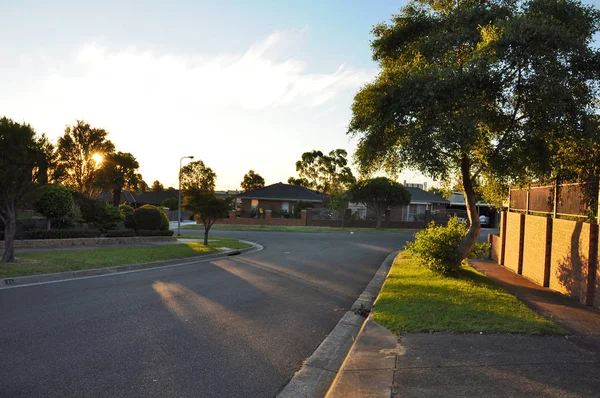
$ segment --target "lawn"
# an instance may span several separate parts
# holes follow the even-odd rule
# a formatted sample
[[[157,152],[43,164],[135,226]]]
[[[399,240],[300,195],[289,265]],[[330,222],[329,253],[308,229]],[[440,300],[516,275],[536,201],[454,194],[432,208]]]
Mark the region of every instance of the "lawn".
[[[381,228],[379,229],[373,228],[323,227],[297,226],[277,226],[255,225],[242,225],[214,224],[211,229],[220,230],[251,231],[267,231],[290,232],[342,232],[346,233],[353,232],[360,232],[377,233],[384,232],[407,233],[415,232],[417,230],[411,229]],[[189,224],[181,227],[181,229],[204,229],[203,225],[199,224]]]
[[[408,259],[397,258],[383,287],[373,312],[373,319],[396,334],[422,332],[491,333],[558,334],[567,334],[564,330],[552,322],[540,316],[528,308],[516,298],[482,274],[469,267],[462,271],[460,278],[447,278],[436,275],[424,268],[416,266]]]
[[[118,248],[82,249],[51,251],[42,251],[17,254],[17,263],[0,264],[0,278],[14,277],[54,273],[66,271],[82,270],[123,265],[147,263],[171,259],[177,259],[205,255],[219,252],[219,247],[226,247],[234,249],[239,249],[251,246],[233,239],[211,238],[208,247],[204,246],[201,242],[189,242],[178,244],[152,245],[146,246],[134,246]]]

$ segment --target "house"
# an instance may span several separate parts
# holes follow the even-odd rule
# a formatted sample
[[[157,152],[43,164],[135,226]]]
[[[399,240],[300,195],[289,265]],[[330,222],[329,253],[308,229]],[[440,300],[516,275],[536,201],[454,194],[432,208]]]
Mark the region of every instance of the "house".
[[[457,216],[465,218],[467,217],[466,206],[466,202],[463,193],[456,191],[451,194],[449,198],[450,203],[448,207],[448,212],[454,212]],[[489,204],[477,201],[477,212],[479,216],[484,215],[488,217],[488,223],[485,227],[490,227],[497,226],[499,222],[499,215],[495,208]]]
[[[285,184],[281,182],[236,195],[236,208],[240,213],[241,216],[250,216],[270,209],[274,215],[294,213],[297,208],[299,202],[306,202],[310,203],[315,207],[323,207],[328,204],[329,198],[326,194],[300,186],[296,185]]]
[[[451,202],[442,197],[431,193],[424,190],[425,184],[414,184],[405,182],[404,185],[411,195],[411,201],[409,205],[394,207],[390,209],[389,219],[392,221],[424,221],[426,211],[430,211],[432,215],[445,213],[446,208]],[[376,214],[366,208],[363,204],[355,203],[350,203],[349,207],[356,216],[357,219],[374,219]]]

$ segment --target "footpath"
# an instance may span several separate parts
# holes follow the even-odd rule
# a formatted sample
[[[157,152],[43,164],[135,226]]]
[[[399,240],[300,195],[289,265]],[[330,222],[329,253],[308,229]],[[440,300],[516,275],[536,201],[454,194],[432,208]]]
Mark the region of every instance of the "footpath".
[[[535,311],[559,324],[572,335],[566,336],[541,336],[506,334],[455,334],[443,333],[394,335],[368,317],[326,396],[330,398],[345,397],[588,397],[600,395],[600,313],[558,293],[543,288],[493,262],[479,260],[471,262],[472,266],[500,284]]]

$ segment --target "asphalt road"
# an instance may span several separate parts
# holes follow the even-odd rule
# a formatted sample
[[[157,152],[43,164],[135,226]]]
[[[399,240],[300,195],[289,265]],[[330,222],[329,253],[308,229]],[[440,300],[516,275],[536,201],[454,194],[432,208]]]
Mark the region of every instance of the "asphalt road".
[[[0,397],[272,397],[283,387],[334,326],[366,286],[386,256],[404,245],[410,234],[384,233],[311,233],[214,231],[214,235],[235,237],[258,242],[266,248],[261,252],[183,266],[11,289],[0,290]]]

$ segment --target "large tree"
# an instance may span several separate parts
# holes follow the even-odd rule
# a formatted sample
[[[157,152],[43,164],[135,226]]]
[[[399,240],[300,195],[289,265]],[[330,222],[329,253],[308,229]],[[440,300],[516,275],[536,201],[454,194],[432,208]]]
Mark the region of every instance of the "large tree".
[[[362,203],[376,214],[376,228],[381,228],[381,221],[387,209],[394,206],[404,206],[409,204],[411,200],[411,194],[404,186],[392,180],[385,177],[372,178],[374,179],[360,180],[350,188],[349,195],[353,202]]]
[[[241,183],[241,187],[243,192],[254,190],[259,188],[263,188],[265,185],[265,181],[263,177],[256,173],[252,170],[250,170],[245,174]]]
[[[467,0],[451,1],[422,0],[409,2],[389,24],[379,24],[373,29],[372,56],[382,69],[377,77],[358,92],[353,103],[349,133],[359,137],[355,158],[362,174],[383,169],[393,174],[405,168],[414,168],[436,179],[455,178],[460,181],[465,196],[470,227],[458,249],[461,259],[467,256],[477,239],[480,227],[476,211],[475,181],[479,178],[503,184],[527,178],[549,178],[556,170],[560,148],[573,151],[571,144],[585,135],[585,126],[595,108],[600,76],[600,53],[591,46],[592,35],[599,30],[600,16],[598,10],[574,0]]]
[[[0,220],[4,226],[5,251],[2,257],[2,262],[14,262],[14,242],[16,231],[16,223],[18,206],[21,205],[26,196],[34,190],[35,177],[34,170],[39,167],[40,153],[40,148],[36,140],[35,133],[31,126],[14,122],[4,116],[0,121]]]
[[[214,192],[215,188],[216,174],[211,168],[205,166],[202,160],[191,162],[181,168],[179,176],[182,191],[191,190],[197,190],[209,192]]]
[[[123,189],[133,190],[136,191],[140,188],[140,184],[142,180],[141,176],[137,171],[139,167],[139,163],[131,153],[118,152],[107,155],[103,160],[101,167],[97,170],[95,178],[97,184],[101,187],[112,191],[112,200],[113,206],[119,206],[121,202],[121,196]]]
[[[182,206],[188,210],[192,211],[195,215],[197,222],[202,222],[204,226],[204,245],[208,246],[208,238],[210,229],[215,222],[220,218],[226,217],[231,205],[231,198],[220,199],[215,196],[214,193],[206,190],[198,189],[187,189],[184,193],[184,200]]]
[[[94,180],[96,172],[100,165],[100,160],[114,152],[115,148],[113,143],[106,138],[108,133],[103,129],[91,127],[91,125],[79,119],[75,126],[66,126],[64,135],[58,139],[57,151],[59,156],[59,166],[65,169],[64,183],[78,192],[85,193],[92,197],[96,192]]]
[[[301,178],[297,179],[291,176],[288,182],[297,185],[302,185],[312,189],[321,191],[329,194],[343,192],[352,184],[356,181],[348,164],[346,151],[342,149],[331,150],[328,155],[320,151],[315,150],[303,153],[300,160],[296,161],[296,170]]]

